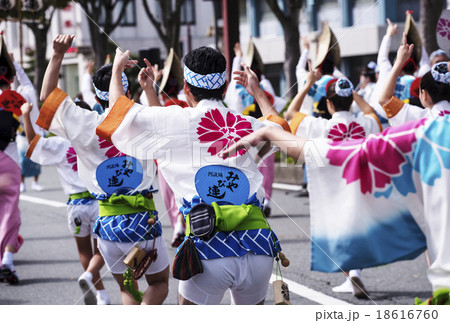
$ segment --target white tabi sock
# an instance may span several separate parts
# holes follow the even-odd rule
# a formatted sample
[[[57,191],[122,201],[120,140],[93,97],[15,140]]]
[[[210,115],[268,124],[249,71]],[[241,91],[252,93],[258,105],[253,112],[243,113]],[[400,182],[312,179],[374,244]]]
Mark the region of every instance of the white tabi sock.
[[[13,258],[13,253],[8,251],[5,251],[5,252],[2,259],[2,265],[8,265],[10,267],[11,271],[14,271]]]

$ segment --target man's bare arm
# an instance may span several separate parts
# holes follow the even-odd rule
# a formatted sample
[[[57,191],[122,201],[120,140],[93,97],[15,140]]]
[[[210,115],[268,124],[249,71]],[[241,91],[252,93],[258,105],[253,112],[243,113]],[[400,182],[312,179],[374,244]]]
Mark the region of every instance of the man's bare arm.
[[[138,76],[138,80],[141,87],[142,87],[147,99],[149,106],[161,106],[161,104],[154,88],[155,77],[154,73],[154,69],[148,60],[145,57],[144,60],[146,67],[142,68]]]
[[[263,90],[260,88],[259,81],[255,73],[247,66],[243,63],[244,71],[237,71],[233,72],[235,76],[234,77],[238,84],[244,86],[248,93],[254,97],[258,104],[260,108],[263,115],[272,115],[279,116],[278,112],[274,109]]]
[[[30,113],[32,109],[32,104],[27,102],[23,104],[21,108],[22,112],[24,127],[25,132],[28,143],[32,143],[31,142],[36,135],[36,134],[32,125],[31,119],[30,117]]]
[[[381,106],[385,105],[391,98],[394,95],[396,82],[399,75],[405,62],[410,58],[413,51],[414,44],[408,45],[407,41],[406,34],[403,34],[403,38],[402,43],[399,48],[397,52],[397,57],[392,69],[389,74],[387,78],[381,88],[379,96],[379,102]]]
[[[113,64],[110,84],[109,91],[109,107],[112,108],[121,95],[125,95],[123,88],[122,81],[122,73],[125,69],[133,66],[138,61],[129,59],[130,55],[130,51],[129,50],[122,52],[120,48],[116,48],[116,53]]]
[[[58,85],[59,74],[63,58],[65,54],[70,47],[75,36],[73,35],[57,35],[53,41],[53,54],[51,59],[48,65],[44,77],[40,97],[40,101],[45,101],[50,94]]]
[[[264,127],[244,137],[224,151],[219,153],[219,157],[224,159],[234,154],[239,150],[257,146],[261,146],[261,143],[266,143],[261,147],[263,147],[259,153],[262,157],[270,148],[271,144],[275,145],[288,155],[302,163],[304,162],[303,148],[305,144],[306,140],[280,129],[269,127]]]

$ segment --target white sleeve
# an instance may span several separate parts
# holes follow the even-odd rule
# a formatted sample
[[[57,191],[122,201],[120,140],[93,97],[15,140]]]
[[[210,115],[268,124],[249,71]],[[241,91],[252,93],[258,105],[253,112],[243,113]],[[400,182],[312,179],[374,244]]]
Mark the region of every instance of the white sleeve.
[[[236,55],[233,59],[232,66],[232,74],[236,71],[240,71],[241,69],[241,64],[242,58],[237,56]]]
[[[39,114],[39,108],[36,91],[33,84],[23,69],[18,63],[14,61],[14,65],[16,69],[16,75],[20,85],[16,91],[21,94],[27,102],[33,105],[32,109],[30,113],[30,117],[32,124],[34,130],[36,134],[43,135],[43,130],[35,124]]]
[[[66,154],[67,149],[70,147],[70,143],[66,140],[62,138],[58,137],[53,137],[45,138],[39,136],[35,145],[31,144],[28,150],[27,154],[31,160],[41,165],[55,165],[59,164],[63,162]]]
[[[242,113],[243,112],[245,108],[242,103],[242,101],[239,95],[239,93],[236,87],[237,84],[235,80],[232,79],[229,83],[225,96],[224,101],[228,108],[233,111],[238,113]]]
[[[296,72],[297,72],[301,69],[306,71],[307,62],[309,55],[309,50],[305,49],[302,53],[299,59],[298,63],[296,67]]]
[[[329,120],[321,118],[311,117],[313,116],[307,116],[300,124],[296,133],[297,136],[304,138],[311,139],[326,137],[329,134],[327,133]]]
[[[379,133],[382,129],[380,129],[381,125],[379,122],[378,117],[375,120],[375,116],[371,114],[367,115],[362,115],[360,118],[362,119],[364,126],[365,130],[367,131],[366,136],[370,134],[375,134]]]
[[[389,123],[393,126],[399,125],[409,121],[418,120],[427,117],[429,114],[427,110],[429,109],[424,109],[420,108],[420,107],[405,103],[401,109],[399,110],[397,114],[390,118],[389,119]]]
[[[34,86],[30,79],[28,77],[23,68],[15,61],[13,63],[16,70],[16,76],[19,83],[23,86],[32,86],[34,89]]]
[[[82,77],[81,84],[81,93],[83,97],[83,99],[92,109],[97,102],[98,101],[96,101],[94,92],[92,90],[92,77],[89,73],[85,73]]]
[[[392,65],[389,59],[389,55],[391,44],[392,38],[389,36],[385,35],[382,40],[379,50],[377,58],[377,63],[379,70],[379,80],[378,82],[387,75],[392,68]]]
[[[304,50],[301,55],[299,59],[298,63],[296,67],[296,75],[298,86],[298,91],[300,91],[303,86],[304,81],[306,77],[307,72],[306,68],[309,55],[309,50]]]
[[[313,113],[314,104],[313,99],[314,98],[309,95],[307,95],[304,100],[300,109],[299,112],[303,113],[307,115],[312,115]]]
[[[77,106],[66,93],[58,88],[56,88],[45,101],[42,107],[37,123],[38,125],[47,130],[70,141],[74,146],[78,144],[82,146],[91,141],[95,135],[97,125],[106,117],[106,113],[101,115],[94,111],[88,111]]]
[[[190,118],[189,113],[179,106],[159,107],[148,107],[135,103],[122,95],[111,109],[105,119],[97,128],[97,135],[111,142],[122,152],[126,154],[143,160],[158,159],[164,157],[167,151],[169,151],[173,145],[182,145],[189,141],[190,126],[192,121]]]
[[[333,77],[338,78],[347,78],[345,74],[344,74],[336,67],[334,67],[333,73]]]
[[[329,120],[324,119],[319,117],[319,118],[314,117],[298,112],[291,121],[290,125],[292,133],[299,137],[309,139],[320,138],[324,137],[327,131]]]
[[[141,104],[145,106],[148,106],[148,100],[146,95],[144,91],[141,94],[139,99]]]
[[[267,78],[263,77],[261,78],[260,84],[264,90],[271,94],[271,95],[275,97],[275,92],[271,83]]]
[[[233,72],[241,70],[241,65],[242,57],[234,56],[232,64],[232,70],[231,79],[228,86],[225,96],[224,101],[228,108],[235,112],[239,113],[243,112],[245,108],[242,104],[242,102],[238,92],[236,88],[237,83],[233,78]]]
[[[429,56],[424,46],[422,46],[422,54],[421,59],[419,63],[419,69],[417,73],[417,77],[421,77],[426,73],[431,70]]]

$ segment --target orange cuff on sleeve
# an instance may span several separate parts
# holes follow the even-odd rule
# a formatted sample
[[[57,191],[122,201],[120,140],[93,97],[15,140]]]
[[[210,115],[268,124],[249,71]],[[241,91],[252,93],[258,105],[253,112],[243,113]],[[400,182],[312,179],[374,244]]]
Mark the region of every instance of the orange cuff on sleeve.
[[[299,112],[293,117],[293,118],[290,123],[290,127],[292,131],[292,134],[296,135],[298,128],[300,124],[307,115],[303,113]]]
[[[384,111],[385,111],[388,118],[392,118],[393,117],[401,110],[405,103],[397,97],[393,96],[383,107]]]
[[[123,120],[128,112],[135,103],[124,96],[121,96],[116,102],[112,108],[108,115],[102,123],[98,126],[96,130],[96,134],[100,137],[110,142],[112,142],[111,138],[113,134],[120,125]]]
[[[58,108],[68,95],[65,92],[58,88],[55,88],[47,98],[44,103],[40,111],[38,119],[35,123],[42,128],[48,130],[50,126],[54,116]]]
[[[35,136],[32,140],[27,151],[25,156],[28,158],[32,158],[31,157],[36,145],[41,138],[41,136],[39,135],[35,135]]]
[[[279,124],[285,131],[290,132],[291,132],[291,129],[287,121],[282,118],[278,116],[272,115],[269,114],[258,119],[261,121],[265,121],[266,120]]]

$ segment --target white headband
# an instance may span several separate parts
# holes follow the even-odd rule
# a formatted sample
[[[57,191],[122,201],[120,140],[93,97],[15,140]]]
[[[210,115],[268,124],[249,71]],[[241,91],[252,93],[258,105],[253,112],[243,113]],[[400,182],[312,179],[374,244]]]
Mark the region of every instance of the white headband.
[[[222,73],[213,73],[205,75],[199,74],[192,71],[185,65],[184,72],[184,77],[187,82],[188,83],[195,87],[200,88],[211,90],[219,88],[225,84],[226,76],[226,70]]]

